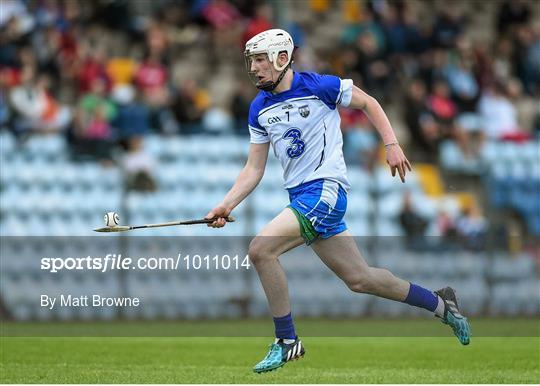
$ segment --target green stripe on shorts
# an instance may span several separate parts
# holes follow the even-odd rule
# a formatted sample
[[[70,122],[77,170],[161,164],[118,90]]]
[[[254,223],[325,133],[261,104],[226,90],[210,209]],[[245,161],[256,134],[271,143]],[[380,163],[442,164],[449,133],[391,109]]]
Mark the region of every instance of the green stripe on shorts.
[[[304,239],[307,245],[309,245],[319,237],[318,233],[314,228],[311,222],[304,215],[294,208],[289,205],[288,207],[292,210],[298,220],[300,227],[301,235]]]

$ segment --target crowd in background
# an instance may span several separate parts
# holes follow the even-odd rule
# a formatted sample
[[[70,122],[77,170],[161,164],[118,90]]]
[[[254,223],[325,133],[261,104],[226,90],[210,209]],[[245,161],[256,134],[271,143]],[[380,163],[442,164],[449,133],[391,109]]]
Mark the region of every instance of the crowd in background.
[[[304,11],[312,14],[310,23],[279,12],[284,2],[238,0],[165,0],[147,1],[3,0],[0,15],[0,85],[5,92],[0,93],[0,122],[2,129],[11,131],[21,142],[34,133],[54,133],[67,137],[74,159],[96,159],[111,163],[114,150],[123,149],[133,170],[152,169],[153,160],[143,153],[141,138],[150,133],[166,135],[229,134],[248,136],[247,117],[250,102],[257,91],[247,80],[243,62],[243,44],[255,34],[273,27],[284,27],[291,33],[298,47],[293,68],[334,74],[353,79],[354,83],[378,99],[385,109],[397,109],[401,121],[408,130],[408,148],[412,158],[436,162],[439,145],[443,140],[455,140],[465,157],[477,157],[485,140],[526,141],[540,134],[540,31],[531,2],[524,0],[504,0],[483,6],[497,7],[491,24],[493,40],[485,44],[470,37],[471,15],[477,5],[462,7],[463,3],[447,2],[442,8],[423,2],[422,7],[433,7],[428,19],[421,18],[413,2],[382,0],[356,1],[306,0]],[[379,139],[367,117],[360,111],[341,109],[345,156],[350,164],[372,169],[379,160]],[[323,23],[330,23],[327,14],[339,11],[340,40],[322,51],[312,50],[310,45]],[[152,191],[156,186],[143,175],[141,185]],[[402,222],[422,227],[421,222],[404,215]],[[465,220],[475,214],[464,213],[462,224],[454,227],[468,229]]]
[[[498,7],[492,26],[493,43],[475,40],[467,33],[471,26],[471,13],[476,11],[472,5],[467,15],[457,2],[449,2],[436,12],[427,24],[418,20],[419,16],[406,1],[386,2],[373,1],[365,3],[357,22],[347,24],[343,33],[341,49],[336,68],[341,75],[351,77],[384,104],[397,104],[402,106],[401,113],[410,134],[410,144],[419,157],[433,162],[437,160],[438,145],[445,139],[456,141],[465,157],[477,157],[485,139],[526,141],[540,133],[540,113],[538,104],[527,103],[540,96],[540,26],[533,26],[533,15],[529,2],[518,0],[487,4]],[[353,10],[352,19],[359,11]],[[366,126],[363,121],[357,126]]]
[[[189,50],[191,45],[201,45],[207,35],[212,35],[216,40],[227,39],[221,29],[226,28],[230,18],[249,21],[250,5],[242,13],[225,1],[197,2],[161,1],[155,2],[88,2],[53,0],[35,1],[8,0],[2,2],[0,65],[0,80],[4,89],[1,117],[2,126],[10,130],[21,140],[36,132],[61,132],[68,137],[75,156],[85,155],[99,159],[109,159],[112,148],[119,144],[129,149],[131,138],[154,132],[166,134],[188,134],[238,128],[229,116],[232,112],[238,120],[245,120],[242,103],[249,103],[247,99],[237,102],[231,100],[229,111],[212,109],[209,91],[195,79],[190,78],[175,82],[172,73],[175,62],[181,60],[182,54],[175,56],[175,52]],[[248,22],[245,31],[251,33],[257,26]],[[144,8],[137,14],[132,5]]]
[[[445,251],[462,249],[479,252],[485,250],[487,245],[488,227],[488,223],[479,205],[474,203],[461,209],[460,213],[454,216],[444,210],[440,210],[437,215],[434,222],[435,227],[434,232],[438,237],[426,237],[430,223],[429,219],[420,214],[413,204],[412,196],[410,192],[406,192],[403,197],[403,205],[399,215],[399,222],[403,230],[406,245],[410,250],[425,251]]]
[[[263,2],[215,0],[131,2],[125,0],[90,2],[54,0],[7,0],[2,2],[0,65],[0,77],[5,93],[0,117],[3,124],[21,138],[34,131],[61,131],[67,133],[74,148],[105,158],[113,144],[130,137],[147,133],[182,134],[231,132],[247,135],[246,118],[250,101],[256,91],[245,82],[241,65],[243,44],[256,33],[275,26],[273,14],[276,4]],[[332,2],[311,0],[305,2],[316,16],[340,6],[344,21],[340,43],[321,57],[300,46],[309,40],[310,28],[292,22],[287,25],[300,48],[297,68],[332,73],[352,79],[385,106],[395,104],[402,106],[403,119],[410,132],[410,145],[435,161],[438,143],[446,137],[457,141],[466,156],[474,156],[485,138],[523,140],[539,131],[538,112],[529,113],[525,128],[518,112],[520,98],[540,96],[540,29],[532,24],[533,14],[529,2],[523,0],[499,2],[493,26],[495,36],[493,44],[480,44],[467,36],[470,18],[452,1],[438,11],[428,23],[420,21],[410,2],[385,0]],[[174,76],[175,64],[184,60],[190,50],[203,47],[206,52],[204,59],[215,70],[226,61],[237,65],[235,90],[221,106],[214,105],[208,83],[217,81],[210,75],[202,79]],[[343,129],[352,145],[348,157],[370,167],[375,159],[376,138],[368,120],[360,113],[343,110]]]

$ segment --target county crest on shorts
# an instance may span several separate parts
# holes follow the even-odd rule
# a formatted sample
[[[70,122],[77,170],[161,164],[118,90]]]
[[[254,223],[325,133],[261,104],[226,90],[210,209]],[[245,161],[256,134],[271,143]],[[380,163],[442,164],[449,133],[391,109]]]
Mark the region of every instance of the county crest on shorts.
[[[305,105],[298,108],[299,114],[304,118],[306,118],[310,113],[309,106],[307,105]]]

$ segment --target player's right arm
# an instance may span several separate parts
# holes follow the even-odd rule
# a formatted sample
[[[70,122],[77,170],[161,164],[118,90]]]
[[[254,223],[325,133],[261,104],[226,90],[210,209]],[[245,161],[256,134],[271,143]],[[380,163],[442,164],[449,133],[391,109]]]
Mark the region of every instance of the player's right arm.
[[[263,177],[268,155],[270,143],[250,143],[248,158],[246,164],[238,176],[233,186],[226,195],[223,200],[206,215],[205,218],[212,218],[219,217],[219,219],[210,224],[211,227],[223,227],[226,223],[224,217],[228,216],[236,206],[240,204],[255,188]]]

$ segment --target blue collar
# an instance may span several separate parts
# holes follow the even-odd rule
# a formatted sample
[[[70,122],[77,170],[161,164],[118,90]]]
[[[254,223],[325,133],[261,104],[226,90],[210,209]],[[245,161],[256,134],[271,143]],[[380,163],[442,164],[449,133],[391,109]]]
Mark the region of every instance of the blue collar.
[[[293,81],[292,81],[290,89],[287,90],[276,94],[274,94],[271,92],[265,92],[269,98],[276,98],[281,99],[289,93],[296,89],[300,81],[300,76],[297,72],[293,71]]]

